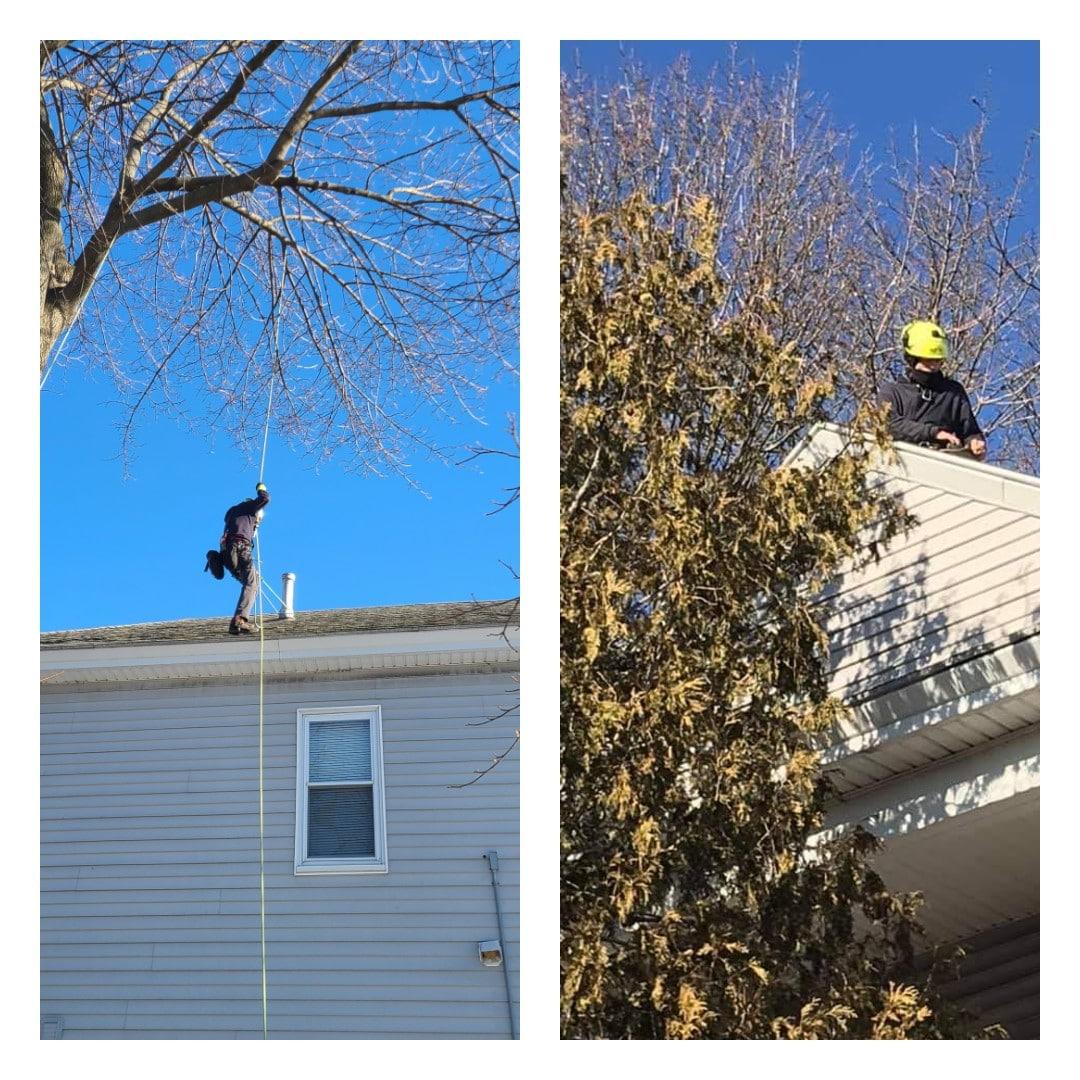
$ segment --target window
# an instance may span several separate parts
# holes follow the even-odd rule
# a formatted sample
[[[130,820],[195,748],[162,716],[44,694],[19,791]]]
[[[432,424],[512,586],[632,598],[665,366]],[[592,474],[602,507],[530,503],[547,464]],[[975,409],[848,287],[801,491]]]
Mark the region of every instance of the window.
[[[378,706],[358,708],[298,710],[297,815],[295,873],[352,873],[387,871],[383,793],[380,710]]]

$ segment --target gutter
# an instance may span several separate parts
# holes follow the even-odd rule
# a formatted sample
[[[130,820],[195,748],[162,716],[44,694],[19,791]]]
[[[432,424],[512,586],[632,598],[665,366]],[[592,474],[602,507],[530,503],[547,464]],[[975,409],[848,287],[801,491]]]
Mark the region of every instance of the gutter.
[[[308,675],[313,672],[365,671],[376,675],[517,661],[517,630],[494,624],[488,627],[388,632],[367,632],[306,637],[288,636],[266,641],[262,669],[266,677]],[[115,645],[87,647],[48,647],[41,650],[41,672],[52,687],[61,684],[131,683],[153,680],[256,678],[260,670],[260,642],[224,638],[221,642],[183,642],[154,645]]]

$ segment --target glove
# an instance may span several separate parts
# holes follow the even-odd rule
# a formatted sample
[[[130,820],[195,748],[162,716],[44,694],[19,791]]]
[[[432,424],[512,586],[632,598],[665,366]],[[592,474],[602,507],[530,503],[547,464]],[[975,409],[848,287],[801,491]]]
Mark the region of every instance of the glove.
[[[265,485],[259,482],[256,487],[256,493],[259,494],[266,493],[267,489]]]

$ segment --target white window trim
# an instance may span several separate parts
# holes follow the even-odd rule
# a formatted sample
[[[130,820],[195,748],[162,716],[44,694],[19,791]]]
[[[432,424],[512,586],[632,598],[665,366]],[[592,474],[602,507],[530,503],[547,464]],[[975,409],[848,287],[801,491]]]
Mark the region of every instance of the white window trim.
[[[381,707],[376,705],[324,708],[302,708],[297,710],[297,760],[296,817],[294,874],[367,874],[388,872],[381,721]],[[346,860],[307,857],[307,780],[309,772],[309,731],[311,718],[322,721],[368,719],[370,726],[372,762],[373,811],[375,836],[375,858]]]

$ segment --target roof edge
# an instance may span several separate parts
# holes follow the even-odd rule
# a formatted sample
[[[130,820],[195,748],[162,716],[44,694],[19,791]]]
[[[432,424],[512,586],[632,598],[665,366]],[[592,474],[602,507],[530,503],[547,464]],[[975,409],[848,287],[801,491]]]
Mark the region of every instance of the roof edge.
[[[920,483],[970,499],[1039,517],[1040,479],[1012,470],[963,458],[902,442],[893,442],[892,447],[896,460],[889,461],[875,449],[873,467],[875,471]],[[820,467],[840,453],[856,438],[861,438],[865,445],[873,445],[871,440],[853,435],[841,426],[830,422],[817,422],[783,460],[781,468],[805,464],[813,468]]]
[[[256,638],[230,639],[227,643],[192,641],[151,644],[113,644],[94,647],[54,647],[41,651],[41,683],[50,689],[77,684],[108,684],[177,679],[257,678],[260,671],[271,677],[333,672],[391,676],[406,670],[414,673],[421,669],[464,669],[480,664],[518,662],[518,630],[494,622],[486,626],[340,634],[309,637],[293,636],[261,642]]]
[[[298,611],[295,618],[282,620],[273,611],[263,614],[268,641],[286,637],[328,637],[346,634],[469,627],[494,622],[517,625],[517,598],[494,600],[474,600]],[[220,639],[228,622],[228,616],[213,616],[43,631],[39,636],[40,647],[45,650],[61,648],[97,648],[125,645],[170,645],[182,641],[215,641]]]

